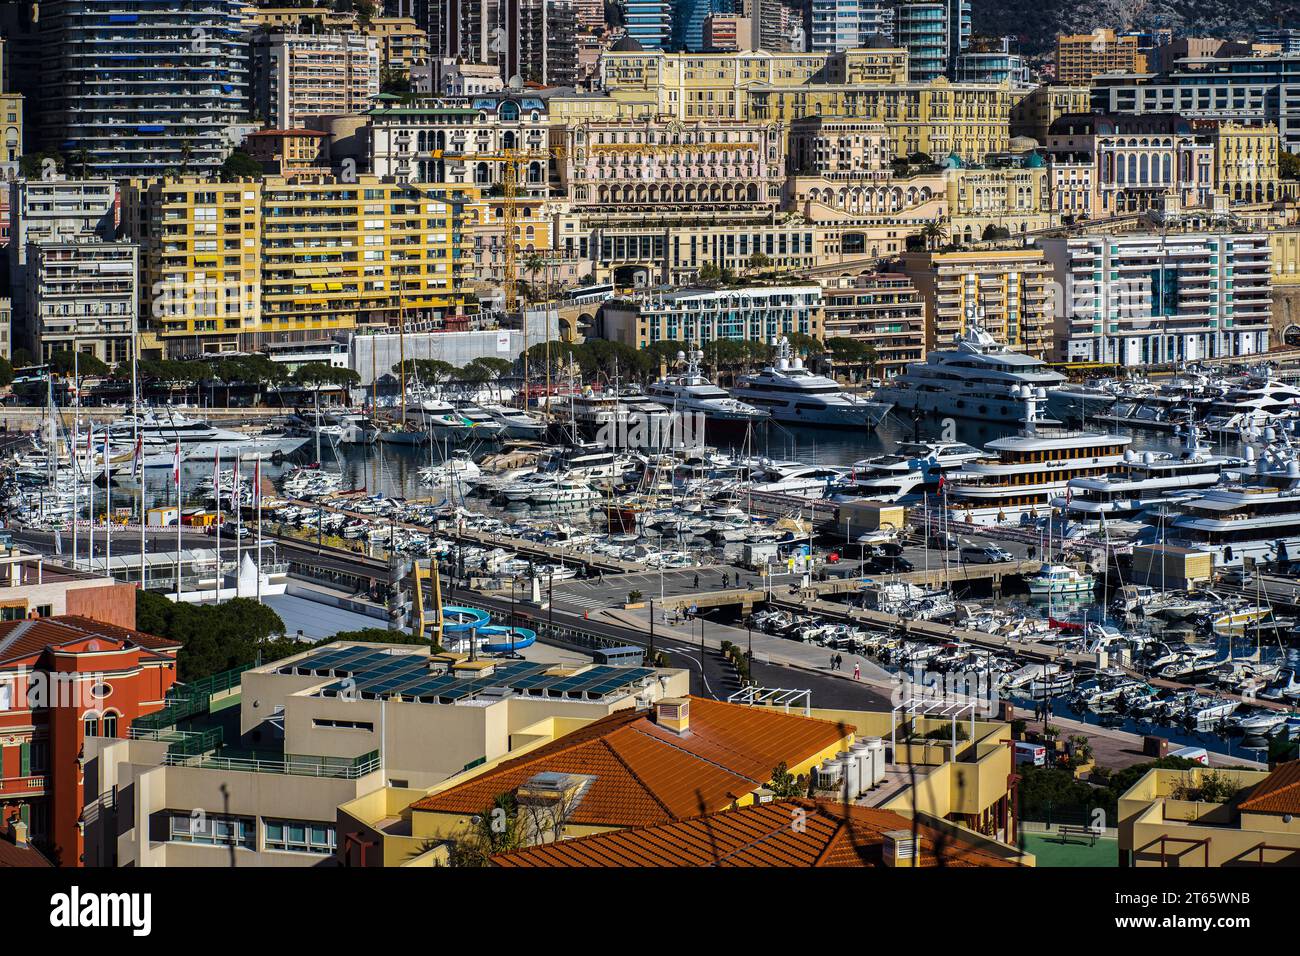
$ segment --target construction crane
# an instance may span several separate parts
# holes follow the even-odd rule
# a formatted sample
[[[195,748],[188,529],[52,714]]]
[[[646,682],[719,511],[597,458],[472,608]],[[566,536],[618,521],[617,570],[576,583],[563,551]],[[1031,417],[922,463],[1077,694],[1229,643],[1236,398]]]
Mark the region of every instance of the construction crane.
[[[527,163],[537,161],[548,163],[551,158],[562,158],[566,152],[563,146],[531,150],[505,150],[501,153],[483,154],[465,154],[464,163],[483,162],[499,163],[503,165],[502,186],[502,210],[504,263],[503,274],[503,311],[508,314],[518,310],[518,243],[515,236],[516,206],[518,199],[519,184],[523,179],[523,171]]]
[[[550,158],[561,158],[566,154],[563,145],[525,151],[509,149],[493,154],[466,154],[464,162],[490,162],[503,164],[502,189],[502,211],[504,260],[503,273],[503,312],[508,315],[518,310],[518,244],[515,233],[517,193],[525,163],[536,161],[544,162],[548,171]],[[523,383],[522,408],[528,408],[528,332],[526,311],[520,311],[522,341]],[[550,240],[553,249],[555,244],[553,235]],[[546,336],[549,342],[549,328]]]

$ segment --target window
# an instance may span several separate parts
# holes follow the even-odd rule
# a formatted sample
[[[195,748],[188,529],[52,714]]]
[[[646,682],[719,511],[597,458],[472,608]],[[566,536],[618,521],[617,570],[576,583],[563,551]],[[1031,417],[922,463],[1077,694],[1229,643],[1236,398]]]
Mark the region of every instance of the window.
[[[114,712],[109,712],[104,714],[101,722],[101,736],[108,738],[116,738],[118,735],[118,715]]]
[[[235,846],[254,850],[254,827],[252,818],[175,812],[170,814],[168,837],[170,842],[217,846]]]
[[[264,827],[264,843],[267,850],[321,854],[333,854],[336,844],[335,825],[308,821],[266,820]]]
[[[97,716],[91,715],[86,715],[83,719],[83,732],[85,737],[95,737],[99,736],[99,721]]]

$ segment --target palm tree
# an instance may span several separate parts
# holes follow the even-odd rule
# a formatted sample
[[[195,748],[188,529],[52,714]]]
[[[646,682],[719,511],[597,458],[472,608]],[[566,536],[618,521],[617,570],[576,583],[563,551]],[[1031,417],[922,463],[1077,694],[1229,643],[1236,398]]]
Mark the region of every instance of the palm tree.
[[[932,221],[927,222],[923,228],[921,234],[926,239],[926,246],[927,250],[939,247],[947,237],[947,230],[942,220],[937,219]]]
[[[537,274],[545,269],[547,265],[547,261],[545,257],[537,252],[531,252],[525,256],[523,263],[525,270],[532,278],[530,285],[531,298],[536,302],[536,293],[534,289]]]

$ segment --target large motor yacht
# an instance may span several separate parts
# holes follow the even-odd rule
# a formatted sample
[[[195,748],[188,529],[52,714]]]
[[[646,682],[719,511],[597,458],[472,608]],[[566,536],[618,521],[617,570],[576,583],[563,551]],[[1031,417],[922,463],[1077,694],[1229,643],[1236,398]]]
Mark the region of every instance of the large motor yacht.
[[[1013,422],[1025,420],[1024,390],[1051,389],[1065,382],[1065,376],[1050,369],[1039,359],[1011,348],[996,339],[975,321],[970,321],[962,334],[955,336],[954,347],[929,352],[923,362],[910,363],[904,370],[875,392],[875,398],[900,410],[934,413],[938,415],[987,421]]]
[[[1024,387],[1013,396],[1026,412],[1022,433],[993,441],[986,446],[988,456],[967,464],[945,481],[944,490],[953,519],[986,525],[1021,522],[1049,514],[1052,500],[1064,494],[1071,479],[1107,476],[1124,462],[1124,452],[1133,440],[1129,436],[1053,428],[1038,413],[1046,398],[1045,390]]]
[[[764,420],[769,417],[769,412],[731,397],[727,392],[713,383],[701,372],[699,364],[704,355],[701,351],[693,350],[689,352],[678,352],[677,361],[686,365],[680,373],[671,373],[648,386],[645,397],[671,407],[678,412],[703,414],[709,421],[745,423]]]
[[[767,411],[772,419],[779,422],[814,426],[874,429],[891,409],[890,404],[866,399],[846,392],[839,384],[824,376],[816,375],[804,367],[802,359],[794,355],[787,339],[783,338],[776,343],[778,351],[777,363],[755,374],[740,377],[737,386],[731,390],[732,395],[749,405]]]

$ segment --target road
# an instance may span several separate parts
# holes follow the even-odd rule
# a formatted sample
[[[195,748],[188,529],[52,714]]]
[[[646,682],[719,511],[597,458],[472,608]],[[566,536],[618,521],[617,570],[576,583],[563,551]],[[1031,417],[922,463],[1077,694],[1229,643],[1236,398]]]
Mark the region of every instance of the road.
[[[888,706],[889,694],[879,687],[806,669],[755,661],[750,673],[760,686],[811,690],[813,707],[851,709],[876,709]],[[667,637],[661,633],[655,636],[654,647],[668,654],[671,665],[689,669],[692,694],[724,700],[741,687],[735,671],[716,647],[706,647],[702,652],[699,644]],[[556,625],[580,624],[583,629],[626,645],[646,646],[648,636],[642,631],[602,620],[584,619],[581,613],[563,609],[557,600],[553,614],[516,603],[514,607],[520,626],[529,626],[529,622],[553,620]],[[509,599],[475,593],[460,597],[485,608],[508,614],[512,607]],[[706,627],[706,639],[716,643],[713,625],[703,620],[695,625]],[[449,593],[445,598],[450,604],[457,601],[456,593]]]

